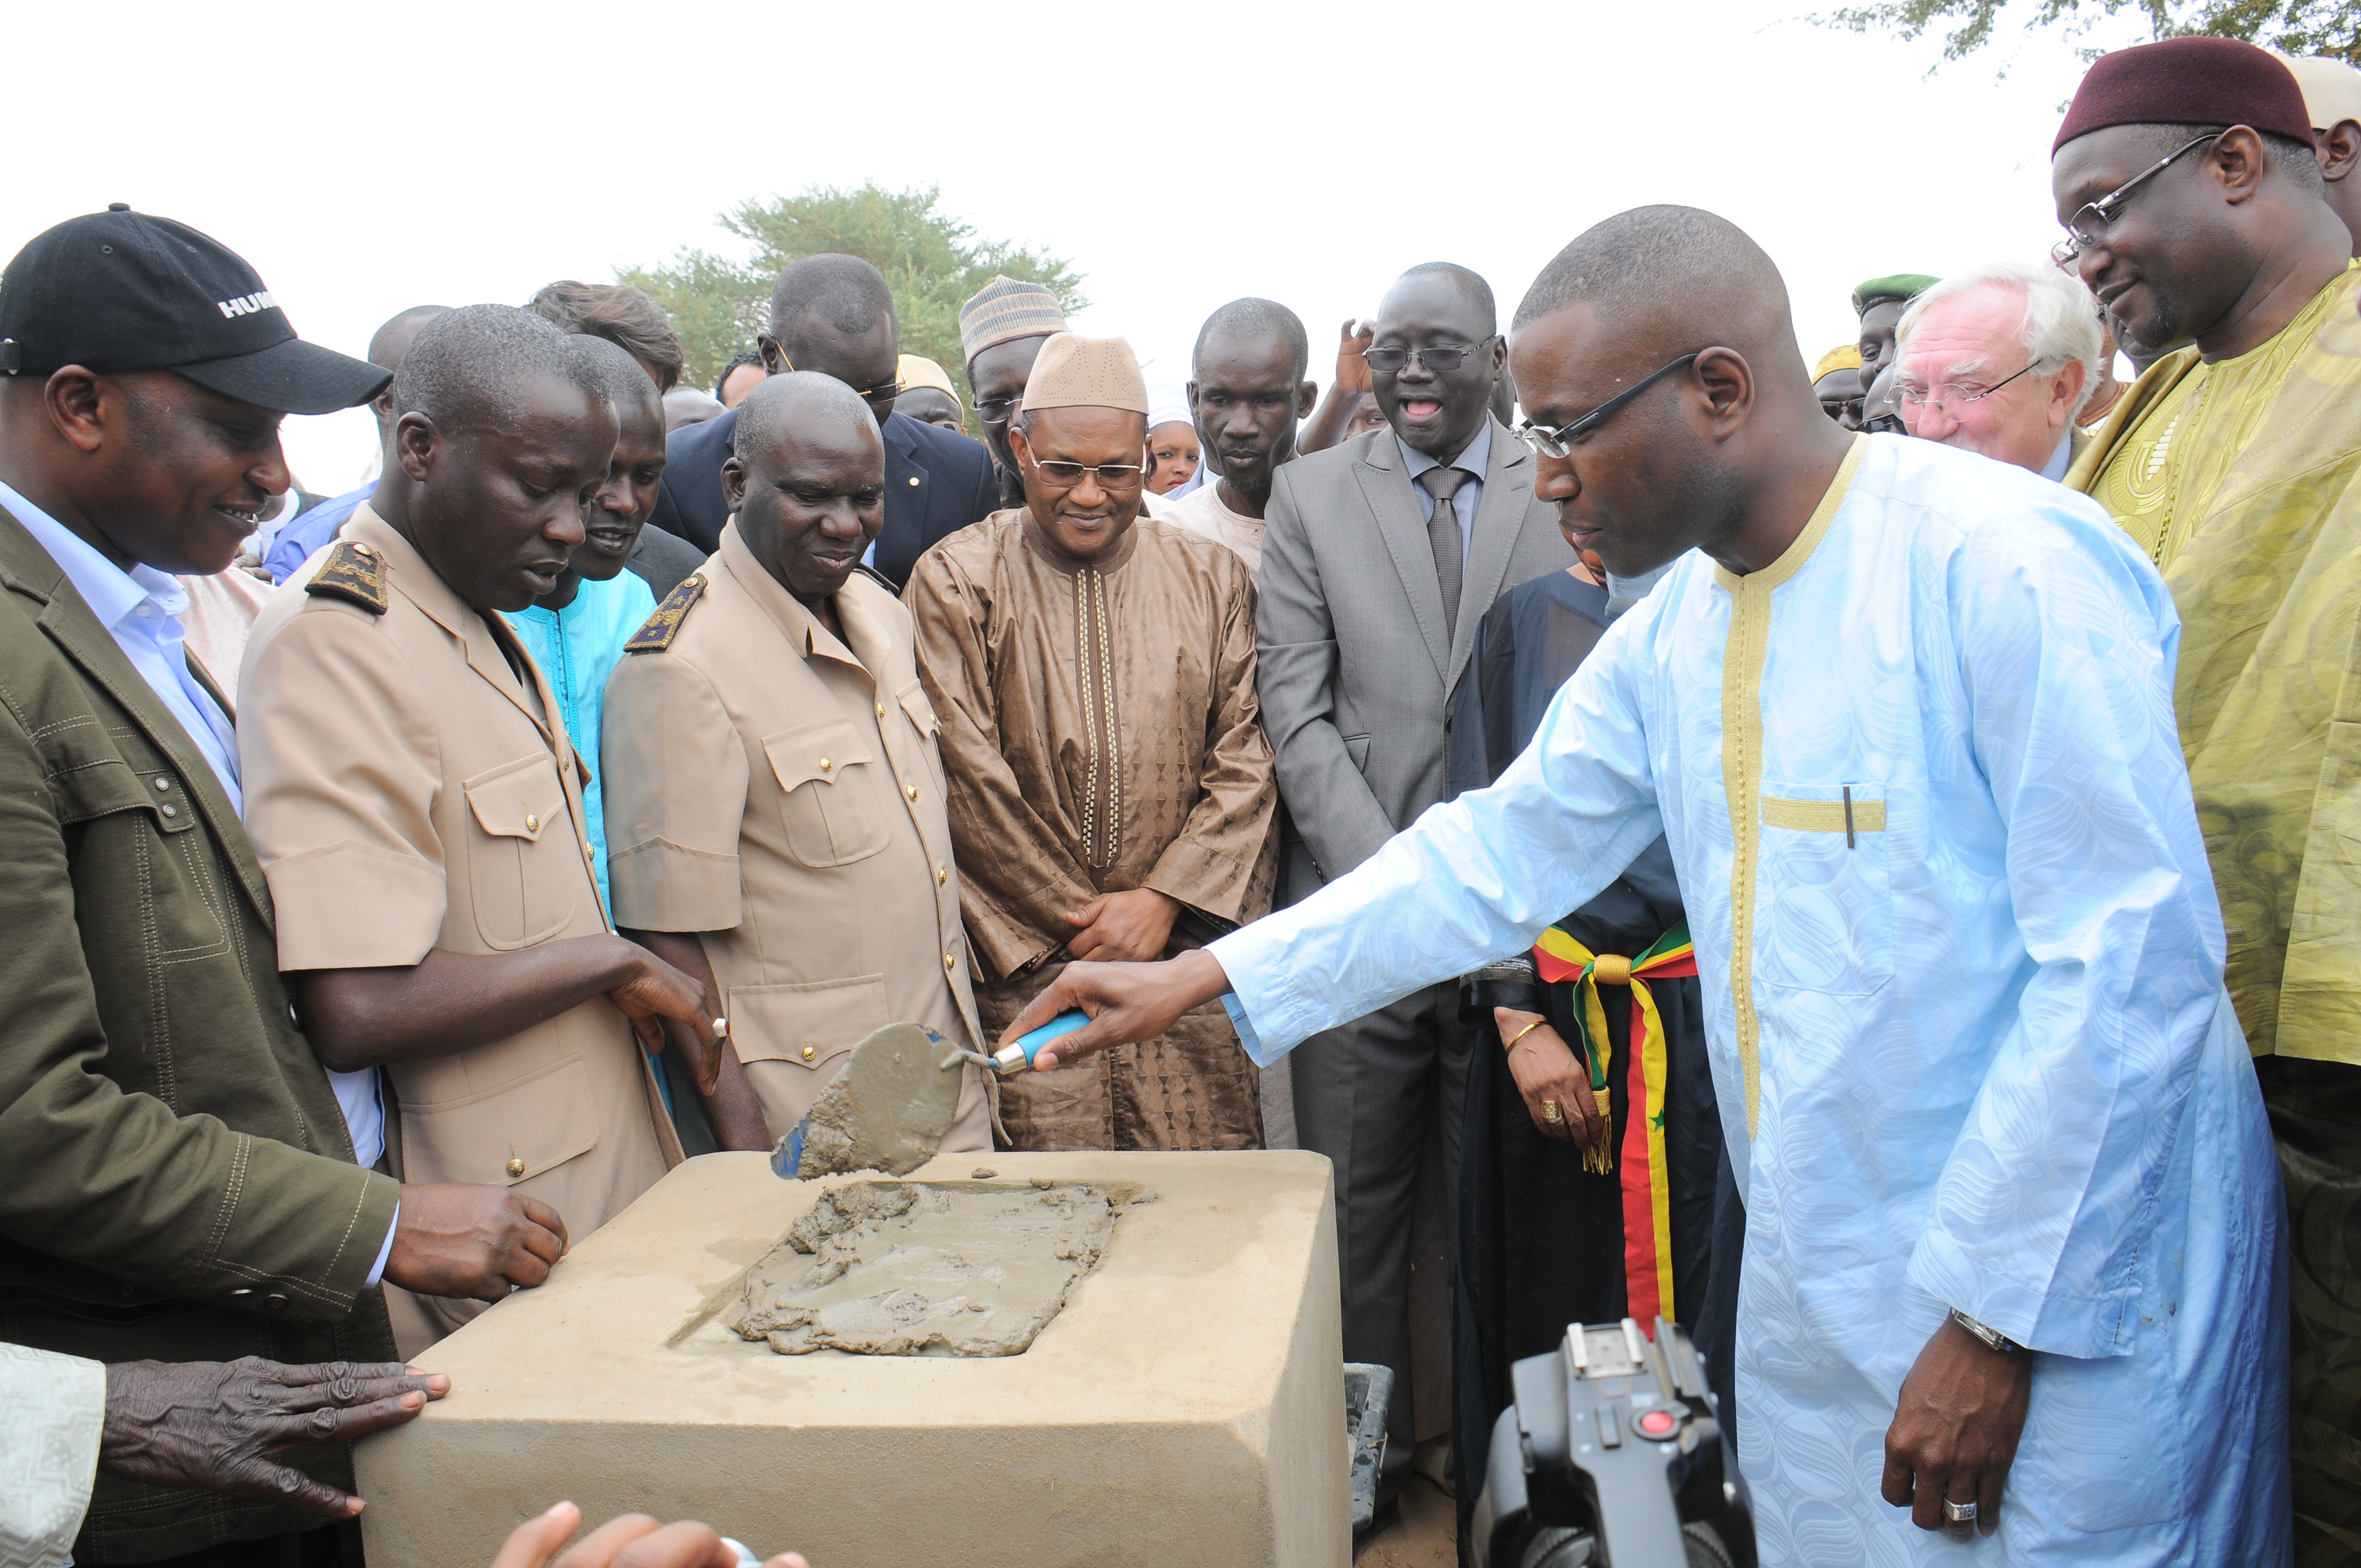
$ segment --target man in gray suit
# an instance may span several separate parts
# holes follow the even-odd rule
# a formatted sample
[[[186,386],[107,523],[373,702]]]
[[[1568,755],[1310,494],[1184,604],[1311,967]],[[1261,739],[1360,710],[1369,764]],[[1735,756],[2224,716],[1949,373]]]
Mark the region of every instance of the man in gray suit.
[[[1258,694],[1289,824],[1282,844],[1278,902],[1290,905],[1354,868],[1446,793],[1446,715],[1487,609],[1517,584],[1574,564],[1550,504],[1534,499],[1532,455],[1488,407],[1506,355],[1489,286],[1467,269],[1433,262],[1406,271],[1384,297],[1367,358],[1376,399],[1389,425],[1276,469],[1258,579]],[[1454,1190],[1472,1029],[1457,1021],[1457,986],[1444,984],[1305,1042],[1291,1056],[1301,1145],[1335,1162],[1345,1356],[1395,1369],[1384,1496],[1406,1475],[1413,1447],[1409,1297],[1411,1220],[1422,1146],[1439,1117],[1445,1194]]]

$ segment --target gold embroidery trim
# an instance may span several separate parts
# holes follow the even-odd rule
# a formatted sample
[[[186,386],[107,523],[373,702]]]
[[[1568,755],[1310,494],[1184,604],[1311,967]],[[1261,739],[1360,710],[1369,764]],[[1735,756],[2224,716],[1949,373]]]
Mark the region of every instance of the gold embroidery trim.
[[[1762,781],[1764,738],[1761,700],[1774,590],[1795,576],[1826,535],[1868,448],[1868,435],[1858,435],[1805,529],[1773,565],[1742,577],[1717,565],[1714,579],[1731,598],[1730,620],[1724,657],[1722,713],[1724,787],[1734,847],[1730,890],[1730,984],[1751,1140],[1759,1127],[1759,1022],[1752,993],[1755,884],[1760,846],[1759,815],[1753,806]],[[1856,824],[1865,803],[1855,802]]]
[[[1884,801],[1855,798],[1850,804],[1850,821],[1848,825],[1845,801],[1788,799],[1765,795],[1762,798],[1762,826],[1806,831],[1841,834],[1850,829],[1857,832],[1883,831],[1886,826],[1886,809]]]

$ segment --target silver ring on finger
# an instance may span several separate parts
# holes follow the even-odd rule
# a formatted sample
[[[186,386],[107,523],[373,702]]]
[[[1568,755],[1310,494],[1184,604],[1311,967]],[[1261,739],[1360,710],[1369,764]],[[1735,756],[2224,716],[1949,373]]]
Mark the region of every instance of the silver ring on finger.
[[[1943,1505],[1944,1517],[1947,1523],[1957,1525],[1973,1524],[1978,1517],[1978,1505],[1975,1501],[1957,1502],[1946,1499]]]

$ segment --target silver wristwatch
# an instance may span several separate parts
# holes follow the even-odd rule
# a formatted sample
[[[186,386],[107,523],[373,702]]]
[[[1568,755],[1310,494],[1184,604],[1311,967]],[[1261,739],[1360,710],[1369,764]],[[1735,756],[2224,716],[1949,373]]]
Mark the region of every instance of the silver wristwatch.
[[[1952,1321],[1990,1348],[2005,1353],[2018,1351],[2023,1347],[1997,1331],[1955,1308],[1950,1310],[1949,1316]]]

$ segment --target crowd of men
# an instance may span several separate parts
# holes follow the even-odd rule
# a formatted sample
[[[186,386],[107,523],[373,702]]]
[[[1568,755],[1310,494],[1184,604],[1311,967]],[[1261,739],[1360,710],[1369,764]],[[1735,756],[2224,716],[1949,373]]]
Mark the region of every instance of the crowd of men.
[[[1573,240],[1501,324],[1487,281],[1453,263],[1415,265],[1343,332],[1324,397],[1294,313],[1249,297],[1206,318],[1181,411],[1154,407],[1128,343],[1073,334],[1047,288],[1001,277],[961,311],[962,376],[903,353],[892,291],[867,261],[818,255],[779,274],[765,332],[699,393],[664,311],[628,286],[555,283],[526,304],[401,310],[356,361],[302,341],[248,265],[194,228],[116,206],[39,235],[0,280],[0,846],[19,913],[0,963],[0,1562],[357,1563],[349,1442],[443,1396],[431,1349],[697,1153],[771,1148],[872,1029],[908,1019],[982,1051],[1072,1006],[1093,1020],[1016,1079],[969,1069],[945,1151],[1309,1148],[1334,1161],[1345,1355],[1396,1369],[1382,1497],[1423,1466],[1472,1508],[1512,1364],[1582,1321],[1662,1316],[1689,1325],[1737,1440],[1766,1563],[1938,1563],[1974,1546],[2019,1563],[2361,1563],[2361,71],[2189,38],[2102,57],[2054,140],[2055,252],[1861,285],[1858,339],[1806,366],[1776,267],[1732,225],[1686,207],[1636,208]],[[294,488],[279,419],[368,403],[379,419],[379,477],[335,499]],[[708,1530],[633,1520],[571,1561],[738,1562]],[[1422,1201],[1448,1210],[1448,1295],[1422,1312],[1412,1247]],[[502,1564],[544,1563],[581,1521],[563,1508],[522,1525]],[[1416,1408],[1447,1364],[1448,1412]]]

